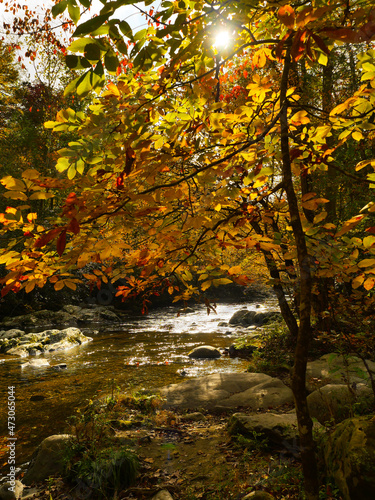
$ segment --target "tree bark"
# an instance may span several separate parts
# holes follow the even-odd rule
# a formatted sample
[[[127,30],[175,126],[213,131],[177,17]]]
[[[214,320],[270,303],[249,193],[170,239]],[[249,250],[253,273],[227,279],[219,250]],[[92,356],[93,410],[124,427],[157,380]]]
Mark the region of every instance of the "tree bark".
[[[295,317],[288,303],[284,289],[281,283],[281,277],[274,258],[271,252],[261,250],[264,256],[267,267],[271,277],[274,279],[273,288],[277,297],[281,313],[284,320],[292,337],[296,339],[298,335],[298,325]],[[253,221],[251,224],[256,233],[263,236],[263,231],[258,223]]]
[[[291,43],[286,52],[280,90],[280,124],[281,130],[280,135],[282,158],[282,174],[289,207],[290,220],[295,240],[300,279],[300,292],[299,315],[300,321],[296,345],[292,378],[292,389],[294,394],[300,441],[302,466],[303,467],[305,491],[308,500],[319,500],[319,484],[317,462],[315,451],[315,445],[312,433],[312,422],[308,409],[306,397],[306,369],[309,345],[311,338],[311,303],[312,281],[310,261],[299,211],[298,203],[293,181],[289,145],[288,114],[288,104],[286,96],[288,85],[288,80],[291,63],[290,49]]]

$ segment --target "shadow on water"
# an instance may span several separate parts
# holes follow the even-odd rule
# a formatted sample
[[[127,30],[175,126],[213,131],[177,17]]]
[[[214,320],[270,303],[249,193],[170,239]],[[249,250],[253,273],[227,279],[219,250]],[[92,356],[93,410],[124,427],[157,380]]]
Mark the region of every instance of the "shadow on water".
[[[182,369],[186,376],[195,377],[215,372],[244,371],[247,365],[246,361],[227,357],[211,360],[191,360],[186,354],[197,345],[212,345],[219,348],[229,347],[235,339],[243,334],[244,330],[218,324],[228,322],[234,311],[244,308],[245,304],[218,304],[217,313],[208,315],[204,306],[196,306],[177,317],[175,308],[166,308],[152,311],[148,316],[134,319],[120,325],[101,324],[98,332],[85,328],[82,332],[94,338],[92,342],[64,351],[47,354],[38,358],[47,360],[50,366],[39,367],[23,366],[27,359],[0,360],[0,375],[2,382],[0,390],[1,405],[0,414],[0,434],[4,437],[0,445],[0,466],[6,461],[7,453],[7,388],[14,385],[16,396],[17,466],[29,459],[33,450],[45,437],[66,431],[66,420],[78,408],[87,404],[89,400],[108,395],[114,391],[131,392],[144,388],[153,389],[184,380],[179,373]],[[66,369],[54,370],[51,366],[66,363]],[[247,309],[254,309],[256,304],[248,304]],[[268,302],[268,307],[274,308],[274,302]]]

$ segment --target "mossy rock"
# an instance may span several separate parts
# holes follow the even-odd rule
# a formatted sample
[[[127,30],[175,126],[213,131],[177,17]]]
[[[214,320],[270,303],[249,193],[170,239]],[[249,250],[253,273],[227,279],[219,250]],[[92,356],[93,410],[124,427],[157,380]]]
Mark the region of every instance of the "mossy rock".
[[[375,484],[375,417],[371,416],[367,416],[348,419],[338,425],[332,433],[323,437],[323,451],[328,475],[334,479],[343,496],[343,500],[351,500],[355,499],[368,500],[374,500]]]

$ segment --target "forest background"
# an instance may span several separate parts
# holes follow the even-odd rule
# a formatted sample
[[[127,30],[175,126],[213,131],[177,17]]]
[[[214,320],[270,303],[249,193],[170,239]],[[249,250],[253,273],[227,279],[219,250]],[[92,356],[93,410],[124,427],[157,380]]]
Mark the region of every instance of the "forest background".
[[[344,342],[349,352],[372,347],[371,320],[375,279],[374,171],[375,13],[371,1],[254,2],[242,1],[163,1],[157,10],[146,0],[142,8],[147,27],[135,32],[117,10],[131,1],[102,2],[100,11],[81,20],[81,13],[90,8],[91,0],[61,0],[39,20],[32,11],[12,3],[13,24],[4,26],[8,36],[29,35],[24,55],[18,41],[1,44],[0,161],[2,173],[1,230],[2,297],[21,292],[30,293],[49,284],[58,292],[64,289],[74,290],[83,280],[94,286],[113,282],[121,299],[143,296],[145,310],[152,294],[168,293],[176,301],[198,296],[211,309],[206,290],[229,283],[250,284],[261,255],[295,348],[292,384],[299,426],[306,494],[310,499],[318,498],[318,480],[311,421],[306,404],[305,373],[312,338],[324,338],[334,343]],[[41,54],[36,83],[23,84],[13,62],[24,57],[34,59]],[[67,43],[51,31],[52,19],[66,16],[60,23],[71,40]]]

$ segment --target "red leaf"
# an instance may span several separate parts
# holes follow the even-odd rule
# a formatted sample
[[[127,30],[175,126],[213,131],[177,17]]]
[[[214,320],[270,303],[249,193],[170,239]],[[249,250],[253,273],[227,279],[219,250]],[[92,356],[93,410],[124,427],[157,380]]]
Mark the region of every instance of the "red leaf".
[[[44,246],[57,236],[63,229],[62,227],[58,227],[53,229],[43,236],[36,241],[34,246],[37,248],[40,248]]]
[[[57,241],[56,248],[59,255],[61,257],[65,249],[66,245],[66,230],[67,229],[63,230]]]
[[[73,217],[67,229],[69,231],[73,232],[74,234],[78,234],[80,231],[80,227],[78,221]]]
[[[127,177],[130,173],[135,159],[135,151],[130,147],[128,147],[126,151],[126,158],[124,172],[126,175]]]
[[[350,28],[340,28],[336,29],[323,29],[324,33],[330,38],[335,40],[339,40],[345,42],[349,42],[353,43],[357,41],[357,36],[358,36],[356,32]]]
[[[291,55],[294,60],[297,61],[301,58],[305,49],[305,45],[304,40],[305,31],[299,29],[294,38],[291,50]]]
[[[323,40],[317,35],[315,34],[313,34],[311,35],[315,42],[321,50],[327,54],[328,56],[330,53],[330,52]]]

